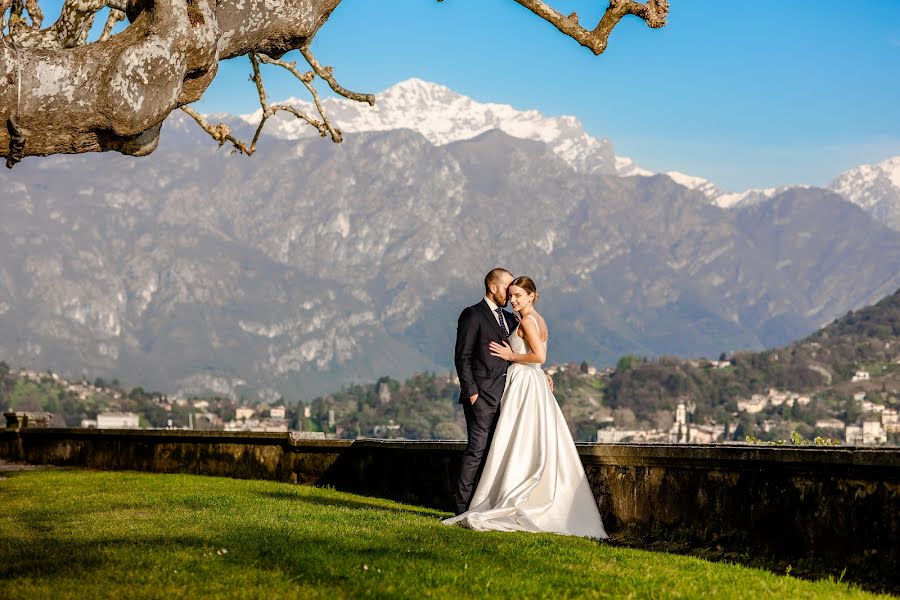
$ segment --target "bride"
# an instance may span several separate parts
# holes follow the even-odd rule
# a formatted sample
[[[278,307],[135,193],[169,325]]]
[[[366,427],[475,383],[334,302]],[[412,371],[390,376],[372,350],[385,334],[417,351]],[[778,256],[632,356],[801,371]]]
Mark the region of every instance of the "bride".
[[[508,289],[511,306],[520,316],[519,324],[510,335],[510,343],[490,343],[491,353],[510,362],[497,425],[481,477],[467,511],[442,522],[447,525],[457,524],[477,530],[550,532],[596,538],[607,538],[590,486],[567,425],[540,367],[545,361],[548,333],[546,322],[533,308],[539,294],[532,279],[524,275],[513,280]]]

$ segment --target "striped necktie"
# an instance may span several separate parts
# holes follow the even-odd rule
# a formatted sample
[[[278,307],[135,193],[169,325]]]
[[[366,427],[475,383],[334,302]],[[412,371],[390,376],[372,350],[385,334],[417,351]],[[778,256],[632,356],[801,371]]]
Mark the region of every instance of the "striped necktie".
[[[498,307],[496,310],[499,319],[499,323],[502,330],[504,334],[508,339],[509,336],[509,332],[506,325],[505,320],[502,309]]]

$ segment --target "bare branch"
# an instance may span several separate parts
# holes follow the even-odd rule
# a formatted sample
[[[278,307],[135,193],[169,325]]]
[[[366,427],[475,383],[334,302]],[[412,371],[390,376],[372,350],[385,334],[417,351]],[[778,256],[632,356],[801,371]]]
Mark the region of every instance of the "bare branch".
[[[668,0],[648,0],[644,3],[628,0],[611,0],[602,18],[593,30],[588,30],[580,26],[576,13],[564,16],[541,0],[514,0],[543,19],[551,23],[561,32],[589,49],[596,55],[603,53],[607,47],[609,35],[623,17],[630,14],[640,17],[652,28],[664,27],[669,8]]]
[[[307,123],[318,130],[320,135],[324,137],[330,134],[332,140],[336,143],[342,142],[341,131],[332,125],[327,118],[318,93],[312,83],[316,75],[311,71],[303,73],[297,70],[296,63],[273,58],[262,53],[250,53],[249,56],[253,71],[249,79],[255,83],[261,107],[261,117],[249,146],[231,135],[231,129],[223,123],[211,125],[198,113],[188,107],[181,108],[221,145],[229,141],[236,151],[249,156],[255,152],[257,143],[267,120],[279,111],[287,112]],[[293,106],[284,104],[270,105],[260,69],[259,62],[282,67],[290,72],[303,83],[313,97],[314,103],[323,120],[316,120]]]
[[[6,26],[6,22],[5,17],[7,10],[9,10],[12,4],[12,0],[0,0],[0,36],[2,36],[2,33]]]
[[[325,122],[317,121],[291,105],[278,105],[270,106],[259,66],[259,62],[281,66],[290,70],[309,88],[314,73],[300,74],[296,71],[294,63],[288,63],[255,53],[249,53],[253,72],[249,79],[256,85],[261,108],[261,117],[249,146],[232,135],[229,127],[223,123],[216,125],[210,125],[199,113],[188,107],[180,107],[222,146],[226,141],[232,144],[235,151],[250,156],[255,153],[257,143],[267,120],[277,112],[282,111],[287,112],[315,127],[323,137],[332,131],[332,139],[336,142],[341,142],[340,131],[332,128]],[[313,95],[316,90],[312,89]]]
[[[231,129],[223,123],[215,125],[210,125],[204,117],[188,106],[184,106],[180,109],[193,118],[199,126],[212,136],[221,146],[227,142],[232,143],[236,150],[247,155],[251,155],[253,151],[247,148],[242,142],[231,135]]]
[[[14,32],[11,28],[11,34],[18,46],[22,48],[43,49],[48,50],[74,47],[83,44],[97,12],[106,6],[107,0],[66,0],[61,10],[60,15],[56,22],[46,29],[16,27]]]
[[[292,73],[295,77],[301,81],[311,94],[318,112],[322,119],[321,123],[310,118],[293,107],[279,106],[279,109],[290,112],[299,118],[303,119],[318,129],[323,137],[327,134],[330,134],[332,139],[336,144],[342,142],[342,136],[340,131],[331,125],[326,115],[317,91],[312,84],[314,77],[314,72],[300,73],[296,67],[296,63],[275,59],[262,54],[258,56],[262,62],[273,65],[280,66]],[[372,105],[374,102],[374,97],[372,97]]]
[[[83,45],[87,43],[87,39],[94,22],[97,12],[90,14],[86,21],[85,25],[81,28],[81,32],[78,39],[76,45]]]
[[[39,5],[38,0],[25,0],[24,4],[32,22],[32,28],[36,29],[40,29],[43,19],[43,14]]]
[[[110,3],[110,9],[108,17],[98,41],[105,41],[109,38],[116,23],[125,19],[126,18],[125,11],[112,7]]]
[[[322,66],[311,52],[307,44],[298,49],[317,75],[326,81],[334,92],[344,97],[361,102],[365,102],[372,106],[376,103],[374,94],[364,94],[353,92],[344,88],[338,84],[333,75],[333,68],[329,66]]]
[[[236,151],[251,157],[256,152],[256,145],[265,123],[271,114],[268,104],[267,97],[255,53],[249,53],[249,57],[254,73],[249,77],[256,85],[261,107],[261,118],[249,147],[243,142],[232,136],[230,128],[222,122],[216,125],[210,125],[203,116],[187,106],[180,107],[184,112],[189,115],[208,133],[218,142],[220,147],[226,142],[230,142]]]
[[[324,137],[332,130],[330,125],[316,120],[293,106],[280,104],[271,106],[271,110],[273,114],[278,111],[282,111],[287,112],[293,115],[297,118],[305,121],[310,125],[318,130],[321,136]],[[332,139],[336,144],[342,141],[340,129],[333,129]]]

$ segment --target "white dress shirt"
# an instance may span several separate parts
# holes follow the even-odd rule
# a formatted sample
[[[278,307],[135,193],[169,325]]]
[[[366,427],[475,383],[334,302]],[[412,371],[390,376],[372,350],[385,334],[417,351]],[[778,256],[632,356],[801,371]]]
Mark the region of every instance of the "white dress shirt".
[[[500,316],[497,312],[498,306],[489,298],[486,296],[483,298],[488,305],[495,319],[500,326],[506,329],[505,324],[500,322]]]

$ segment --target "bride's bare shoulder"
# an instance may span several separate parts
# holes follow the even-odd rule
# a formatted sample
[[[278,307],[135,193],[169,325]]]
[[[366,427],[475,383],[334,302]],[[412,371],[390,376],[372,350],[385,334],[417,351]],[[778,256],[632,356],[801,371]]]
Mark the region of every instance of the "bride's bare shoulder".
[[[536,311],[531,313],[534,317],[538,325],[538,329],[542,339],[546,340],[549,332],[546,321],[541,314]]]

